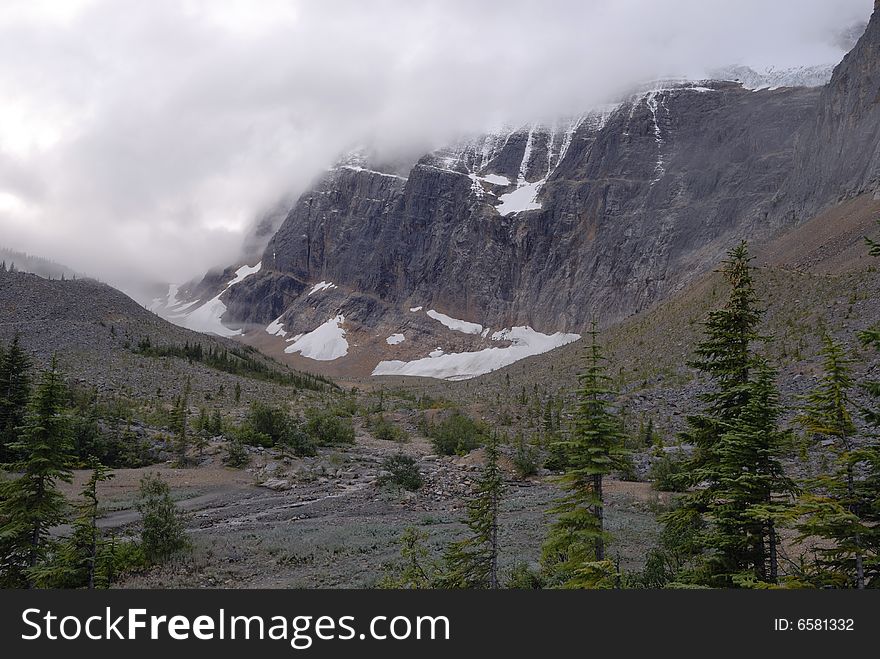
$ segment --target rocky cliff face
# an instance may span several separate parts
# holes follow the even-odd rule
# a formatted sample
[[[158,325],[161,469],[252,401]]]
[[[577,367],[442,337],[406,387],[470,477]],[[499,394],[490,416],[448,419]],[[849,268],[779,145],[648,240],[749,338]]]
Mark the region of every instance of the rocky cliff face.
[[[283,327],[287,343],[335,318],[360,350],[383,344],[386,334],[399,332],[406,337],[405,359],[423,355],[448,328],[425,316],[420,307],[496,329],[527,325],[542,331],[581,331],[594,317],[606,324],[645,309],[711,268],[741,238],[756,242],[804,221],[838,200],[876,189],[880,172],[880,18],[876,12],[865,34],[823,88],[747,89],[737,83],[717,82],[656,84],[621,103],[548,125],[525,126],[466,141],[424,156],[412,168],[384,168],[355,157],[336,167],[294,204],[262,255],[260,270],[223,292],[224,322],[264,329]],[[494,345],[484,332],[453,331],[460,350]]]
[[[786,186],[780,205],[783,210],[803,220],[835,203],[865,193],[876,194],[880,186],[880,10],[876,9],[866,31],[854,48],[835,69],[830,82],[823,90],[815,113],[798,135],[796,155],[790,180]]]
[[[806,89],[751,92],[732,84],[714,83],[710,86],[662,88],[645,92],[616,107],[589,113],[557,126],[532,126],[486,137],[424,156],[405,177],[349,165],[338,168],[298,201],[263,253],[261,274],[228,294],[230,318],[266,324],[283,313],[308,282],[330,281],[348,291],[370,295],[391,308],[429,307],[491,326],[529,325],[550,329],[582,329],[595,314],[607,321],[638,311],[679,286],[689,275],[711,266],[729,244],[740,237],[766,234],[776,228],[768,219],[771,201],[786,177],[798,128],[813,114],[819,91]]]

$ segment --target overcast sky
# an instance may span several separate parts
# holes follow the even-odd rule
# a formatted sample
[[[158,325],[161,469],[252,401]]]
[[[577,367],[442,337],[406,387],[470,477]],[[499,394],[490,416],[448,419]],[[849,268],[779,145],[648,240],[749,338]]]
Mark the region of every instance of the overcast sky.
[[[235,258],[245,229],[255,216],[284,194],[297,194],[344,149],[368,142],[389,153],[427,148],[460,133],[581,110],[606,101],[633,84],[670,75],[693,75],[729,64],[788,67],[840,61],[848,40],[840,36],[868,19],[874,0],[479,0],[323,0],[310,2],[194,0],[0,0],[0,244],[49,257],[122,286],[136,280],[182,281]]]

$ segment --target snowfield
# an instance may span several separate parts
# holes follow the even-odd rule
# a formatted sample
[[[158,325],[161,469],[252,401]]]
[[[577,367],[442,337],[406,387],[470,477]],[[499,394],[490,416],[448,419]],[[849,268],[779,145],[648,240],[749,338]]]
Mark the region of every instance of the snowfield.
[[[389,345],[396,345],[404,342],[405,338],[404,334],[400,333],[395,333],[386,338],[386,343]]]
[[[371,373],[375,376],[385,375],[394,376],[416,376],[450,380],[464,380],[488,373],[530,356],[541,354],[580,339],[579,334],[557,332],[551,335],[542,334],[527,326],[521,326],[494,332],[491,337],[495,341],[505,340],[513,342],[509,347],[488,348],[472,352],[444,354],[439,348],[431,353],[429,357],[407,362],[396,360],[380,362]]]
[[[347,355],[349,345],[345,337],[345,331],[341,326],[345,319],[343,315],[339,314],[324,323],[314,330],[296,337],[292,344],[285,348],[285,354],[299,353],[304,357],[319,361],[331,361]]]
[[[451,330],[469,334],[480,334],[483,330],[483,326],[479,324],[453,318],[432,309],[425,313],[431,318],[438,321]]]
[[[541,180],[533,183],[527,183],[518,187],[515,191],[501,195],[499,198],[500,203],[496,208],[500,215],[505,215],[532,210],[538,210],[542,208],[541,204],[536,201],[537,194],[545,181]]]
[[[284,329],[284,324],[280,322],[282,317],[280,316],[276,319],[266,327],[266,332],[271,335],[275,336],[286,337],[288,332]]]

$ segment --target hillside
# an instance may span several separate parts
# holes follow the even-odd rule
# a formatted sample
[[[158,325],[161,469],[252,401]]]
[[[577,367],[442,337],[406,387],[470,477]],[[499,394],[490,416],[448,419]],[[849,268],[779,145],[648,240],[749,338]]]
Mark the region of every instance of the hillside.
[[[252,359],[255,369],[287,374],[289,369],[234,342],[190,331],[169,323],[110,286],[90,279],[48,280],[27,272],[0,273],[0,341],[7,342],[18,335],[23,346],[44,366],[57,354],[62,368],[72,380],[96,389],[100,394],[151,397],[160,391],[169,398],[179,393],[187,379],[191,380],[193,389],[201,395],[223,391],[230,398],[237,383],[248,398],[273,400],[291,393],[254,371],[251,377],[225,372],[194,360],[168,356],[153,356],[165,349],[201,344],[205,350],[227,351],[243,365],[242,373],[250,373],[243,363]],[[141,345],[147,338],[154,349],[151,354],[142,354]]]

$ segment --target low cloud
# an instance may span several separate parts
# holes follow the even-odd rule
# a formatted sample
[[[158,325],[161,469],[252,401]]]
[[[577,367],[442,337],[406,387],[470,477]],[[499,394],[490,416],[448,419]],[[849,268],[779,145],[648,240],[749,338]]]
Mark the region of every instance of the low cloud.
[[[299,2],[35,0],[5,1],[0,10],[0,244],[45,255],[124,287],[143,281],[182,281],[237,258],[247,226],[282,196],[299,193],[345,149],[367,143],[388,156],[407,155],[489,127],[576,112],[611,99],[639,82],[674,75],[696,76],[728,64],[789,67],[838,61],[870,14],[873,0],[744,0],[737,3],[699,0],[423,1],[396,0]]]

